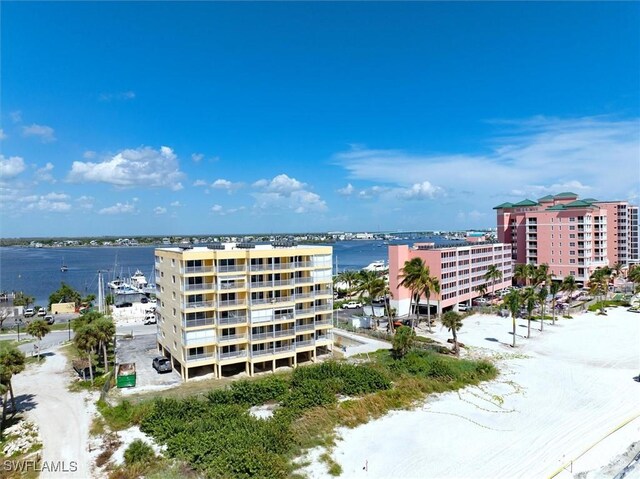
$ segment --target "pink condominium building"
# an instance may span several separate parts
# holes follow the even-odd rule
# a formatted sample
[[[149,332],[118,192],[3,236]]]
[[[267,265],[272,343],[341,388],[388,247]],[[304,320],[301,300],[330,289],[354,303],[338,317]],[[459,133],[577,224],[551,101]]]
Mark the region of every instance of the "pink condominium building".
[[[431,276],[438,278],[441,290],[440,294],[430,294],[430,304],[433,312],[441,313],[445,309],[453,306],[456,310],[459,303],[469,303],[481,294],[476,289],[483,284],[487,284],[487,292],[511,286],[512,280],[512,253],[510,244],[483,241],[476,237],[464,242],[458,242],[454,244],[440,245],[433,243],[415,243],[411,249],[408,245],[397,245],[389,246],[389,283],[392,296],[390,303],[400,316],[409,314],[410,290],[399,286],[401,270],[406,262],[416,257],[421,258],[429,268]],[[490,265],[496,265],[502,273],[502,277],[493,285],[483,278]],[[420,299],[419,305],[426,307],[426,299],[423,295]]]
[[[630,206],[626,201],[599,201],[593,198],[579,199],[575,193],[565,192],[553,196],[549,195],[534,201],[526,199],[517,203],[504,203],[495,207],[497,211],[497,230],[498,240],[512,245],[513,260],[517,264],[548,264],[553,275],[559,280],[571,275],[581,282],[585,282],[596,268],[617,263],[628,264],[637,260],[637,249],[632,246],[637,233],[637,220],[633,221],[635,213],[637,219],[637,207]]]

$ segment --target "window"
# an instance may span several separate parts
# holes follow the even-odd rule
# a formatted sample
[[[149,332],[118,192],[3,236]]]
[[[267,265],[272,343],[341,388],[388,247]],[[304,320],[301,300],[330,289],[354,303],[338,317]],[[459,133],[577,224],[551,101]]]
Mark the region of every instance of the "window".
[[[569,245],[571,247],[575,247],[575,242],[570,242]]]
[[[575,256],[576,253],[575,250],[571,250],[570,253],[570,255]]]
[[[172,299],[175,300],[176,298],[176,294],[174,290],[172,293]]]
[[[172,283],[174,284],[176,283],[176,279],[175,275],[172,275]]]
[[[175,265],[175,260],[173,257],[171,260],[171,266],[174,267]]]
[[[576,220],[576,218],[574,217],[570,217],[569,220],[571,222],[575,222]]]
[[[175,324],[173,326],[173,332],[176,333],[177,333],[177,328]]]
[[[575,264],[576,262],[576,260],[574,259],[570,259],[570,264]]]
[[[570,230],[575,230],[575,226],[572,225],[570,226],[569,227]]]
[[[575,238],[575,234],[570,234],[569,237],[571,238]]]

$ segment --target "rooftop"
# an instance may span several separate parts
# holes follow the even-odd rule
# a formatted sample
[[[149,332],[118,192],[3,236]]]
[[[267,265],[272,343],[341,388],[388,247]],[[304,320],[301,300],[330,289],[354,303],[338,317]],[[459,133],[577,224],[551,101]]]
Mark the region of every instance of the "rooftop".
[[[327,245],[301,245],[291,242],[279,242],[277,243],[266,244],[246,243],[215,243],[205,246],[194,246],[190,244],[186,244],[175,247],[158,247],[157,250],[176,252],[191,251],[195,252],[216,251],[231,251],[254,250],[262,251],[269,250],[304,249],[315,247],[322,247]]]

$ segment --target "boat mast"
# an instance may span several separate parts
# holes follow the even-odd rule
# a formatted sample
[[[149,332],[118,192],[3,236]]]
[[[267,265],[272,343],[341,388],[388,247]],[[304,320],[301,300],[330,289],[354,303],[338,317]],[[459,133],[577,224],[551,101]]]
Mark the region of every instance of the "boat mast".
[[[100,269],[98,272],[98,310],[101,314],[105,312],[105,304],[104,291],[102,271]]]

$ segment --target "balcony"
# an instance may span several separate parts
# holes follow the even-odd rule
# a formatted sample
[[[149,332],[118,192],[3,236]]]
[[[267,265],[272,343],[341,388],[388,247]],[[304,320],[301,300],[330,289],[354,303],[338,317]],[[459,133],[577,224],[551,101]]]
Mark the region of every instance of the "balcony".
[[[295,327],[296,333],[302,332],[305,331],[313,330],[315,327],[313,323],[308,323],[306,324],[300,324],[302,325],[297,324]]]
[[[324,304],[320,305],[316,305],[315,308],[315,314],[332,313],[333,311],[332,305],[327,304]]]
[[[218,355],[218,360],[220,361],[238,358],[243,358],[247,357],[247,351],[248,350],[244,349],[242,350],[226,352],[219,352]]]
[[[290,352],[294,352],[295,348],[293,344],[289,345],[287,345],[274,348],[274,354],[280,354]]]
[[[264,281],[260,282],[253,282],[249,283],[250,288],[271,288],[272,286],[272,282],[270,281]]]
[[[284,280],[274,280],[273,282],[273,286],[277,287],[284,286],[293,286],[294,282],[293,279],[286,279]]]
[[[244,264],[241,264],[237,265],[219,265],[216,270],[220,273],[237,272],[245,272],[246,270],[246,265]]]
[[[270,332],[258,333],[252,333],[250,337],[251,341],[256,341],[268,339],[272,339],[274,337],[274,333],[275,332],[271,331]]]
[[[224,326],[237,324],[246,323],[248,317],[244,314],[241,315],[236,315],[224,318],[219,318],[218,321],[218,325],[220,326]]]
[[[218,342],[220,343],[235,342],[239,342],[243,341],[247,339],[247,335],[245,334],[235,334],[233,335],[222,335],[218,337]]]
[[[213,290],[217,289],[215,283],[199,283],[195,284],[185,284],[183,288],[184,291],[195,291],[209,290]]]
[[[295,335],[295,330],[292,328],[289,329],[277,330],[274,333],[274,337],[278,338],[282,337],[293,336]]]
[[[315,344],[315,340],[312,339],[310,340],[296,341],[295,345],[297,349],[298,348],[303,347],[314,346]]]
[[[244,289],[246,285],[244,281],[237,281],[239,282],[234,282],[220,283],[219,288],[220,290],[239,289]]]
[[[315,292],[316,295],[333,295],[333,293],[332,289],[328,288],[325,288],[317,290]]]
[[[212,274],[210,273],[215,273],[216,270],[214,266],[188,266],[190,267],[185,267],[180,270],[182,274],[205,273]]]
[[[266,349],[251,351],[251,358],[256,357],[268,355],[272,355],[274,354],[274,350],[273,348],[270,348]]]
[[[183,324],[184,328],[198,327],[203,326],[214,325],[215,323],[215,317],[205,317],[207,318],[203,318],[192,320],[186,320]]]
[[[183,304],[183,309],[187,310],[192,309],[206,308],[210,309],[215,307],[215,301],[200,301],[196,302],[190,302]]]
[[[289,312],[291,313],[277,313],[274,315],[274,319],[278,321],[281,320],[292,320],[294,319],[294,315],[293,312]]]
[[[218,301],[218,307],[221,308],[242,306],[243,307],[247,305],[247,303],[245,299],[236,299],[232,300],[222,300]]]
[[[313,277],[296,277],[298,278],[294,278],[294,283],[297,284],[307,284],[315,282]]]
[[[314,266],[313,262],[311,261],[299,261],[294,263],[295,267],[295,268],[299,269],[300,268],[310,268]]]
[[[318,327],[328,326],[332,326],[332,321],[327,319],[328,320],[323,320],[315,321],[315,326]]]
[[[309,292],[307,293],[296,293],[295,295],[295,299],[298,300],[304,299],[307,298],[313,298],[315,297],[315,293],[313,292]]]
[[[315,313],[315,309],[313,308],[306,308],[302,309],[296,309],[295,311],[295,315],[296,317],[306,315],[313,314]]]
[[[183,345],[194,347],[193,346],[209,344],[214,343],[216,339],[214,334],[205,337],[193,338],[186,338],[186,336],[183,336]]]
[[[333,341],[332,337],[329,335],[321,335],[323,336],[318,336],[315,341],[318,343],[325,344],[332,343]]]
[[[187,362],[191,362],[207,360],[213,360],[215,357],[213,352],[208,352],[210,353],[203,353],[199,354],[187,355],[186,358]]]

